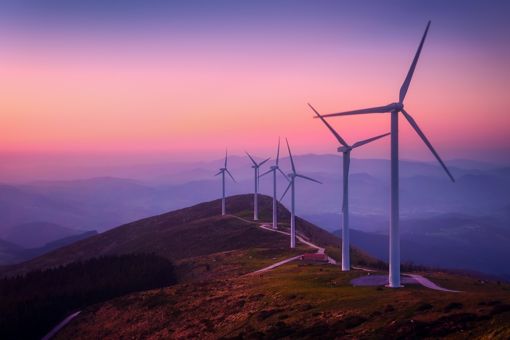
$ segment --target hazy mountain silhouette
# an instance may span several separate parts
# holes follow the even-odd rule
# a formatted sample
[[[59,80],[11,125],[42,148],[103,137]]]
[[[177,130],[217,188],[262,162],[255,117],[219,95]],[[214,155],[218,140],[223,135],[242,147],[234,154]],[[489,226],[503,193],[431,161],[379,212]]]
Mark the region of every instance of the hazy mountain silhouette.
[[[86,231],[88,232],[83,232],[49,242],[40,247],[27,249],[15,244],[8,242],[4,240],[0,240],[0,265],[9,265],[23,262],[46,253],[92,236],[96,235],[97,231]]]
[[[18,245],[24,248],[34,248],[41,247],[50,242],[81,233],[79,231],[61,226],[53,223],[43,222],[33,222],[29,223],[21,224],[11,227],[2,234],[2,238],[10,242]]]
[[[508,227],[510,220],[502,220],[489,217],[479,218],[466,215],[449,214],[422,219],[405,219],[401,221],[401,251],[402,261],[439,268],[446,268],[468,270],[494,275],[510,279],[510,268],[507,263],[510,256],[510,231]],[[351,243],[371,255],[384,260],[388,261],[388,237],[387,228],[384,233],[364,232],[352,228],[351,233]],[[312,216],[311,221],[320,225],[319,218]],[[333,232],[337,236],[341,235],[340,229]],[[386,222],[379,219],[376,223],[380,224]]]

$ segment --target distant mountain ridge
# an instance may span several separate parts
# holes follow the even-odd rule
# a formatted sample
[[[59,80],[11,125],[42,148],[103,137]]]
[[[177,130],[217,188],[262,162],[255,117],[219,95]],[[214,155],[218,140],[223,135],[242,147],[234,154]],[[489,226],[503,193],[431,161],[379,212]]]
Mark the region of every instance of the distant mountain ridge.
[[[19,185],[0,185],[0,232],[15,225],[37,221],[44,221],[78,229],[103,231],[123,223],[177,209],[218,197],[220,188],[218,178],[214,177],[214,171],[221,165],[219,161],[181,164],[173,163],[167,167],[162,165],[153,165],[166,178],[139,173],[135,179],[107,177],[65,181],[41,181]],[[454,212],[487,215],[510,204],[510,172],[508,168],[489,165],[484,163],[461,160],[452,164],[452,170],[457,182],[452,184],[436,164],[403,160],[400,167],[401,179],[401,209],[403,215],[421,216]],[[324,182],[322,186],[306,183],[300,185],[296,203],[299,211],[304,214],[337,213],[341,191],[341,157],[337,155],[297,155],[296,164],[303,173],[312,175]],[[352,213],[387,215],[389,191],[389,160],[375,159],[351,159],[351,209]],[[227,186],[227,194],[241,194],[253,191],[252,173],[248,158],[232,156],[229,165],[238,182]],[[271,180],[260,178],[261,193],[272,194]],[[281,165],[284,172],[289,166],[287,158],[282,158]],[[279,185],[279,190],[284,190],[283,180]]]
[[[65,246],[89,237],[96,235],[97,231],[87,231],[52,241],[39,247],[27,249],[15,244],[0,239],[0,266],[5,265],[11,265],[23,262]]]

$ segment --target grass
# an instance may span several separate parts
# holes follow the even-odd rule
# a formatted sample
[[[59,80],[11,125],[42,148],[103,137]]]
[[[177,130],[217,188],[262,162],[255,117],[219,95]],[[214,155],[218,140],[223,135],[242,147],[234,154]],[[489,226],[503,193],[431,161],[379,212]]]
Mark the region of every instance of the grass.
[[[421,273],[445,288],[465,291],[457,294],[434,291],[418,285],[409,285],[403,289],[392,289],[379,287],[352,287],[350,281],[354,278],[368,274],[361,271],[341,272],[338,266],[295,261],[265,273],[249,276],[243,275],[296,255],[316,251],[299,243],[297,249],[288,249],[289,236],[259,229],[257,222],[242,222],[235,218],[217,216],[218,200],[127,225],[120,234],[125,246],[135,246],[139,249],[156,249],[165,256],[176,258],[176,264],[181,283],[173,287],[133,294],[87,308],[77,319],[60,333],[57,338],[102,338],[106,337],[127,338],[262,338],[266,337],[319,338],[349,337],[370,339],[423,337],[478,338],[489,335],[499,338],[510,338],[510,285],[493,282],[481,282],[471,277],[440,272]],[[340,261],[340,240],[311,224],[298,218],[297,223],[298,232],[315,243],[325,248],[328,255]],[[252,219],[251,194],[228,198],[227,211],[248,220]],[[384,268],[384,264],[354,248],[350,252],[353,264]],[[260,196],[261,220],[270,222],[271,198]],[[282,210],[280,216],[283,229],[287,229],[288,211]],[[104,240],[94,245],[95,249],[112,245]],[[119,241],[114,235],[107,235],[109,240]],[[154,232],[159,237],[154,244]]]
[[[371,287],[352,287],[349,283],[351,279],[367,274],[361,271],[341,272],[338,267],[324,264],[306,264],[296,261],[260,275],[216,279],[208,281],[187,283],[157,291],[129,295],[129,308],[116,308],[113,301],[86,312],[84,316],[58,336],[63,339],[72,334],[81,334],[85,338],[100,337],[99,329],[109,329],[117,335],[125,337],[140,337],[146,327],[152,329],[150,335],[156,337],[166,335],[174,337],[246,337],[250,338],[271,336],[316,337],[397,338],[415,337],[480,338],[488,334],[500,338],[507,338],[510,334],[510,297],[507,286],[495,285],[475,286],[471,278],[442,273],[435,273],[426,275],[433,280],[440,278],[445,282],[458,281],[457,288],[463,288],[466,292],[457,294],[434,291],[417,285],[410,285],[403,289],[395,289]],[[258,266],[268,260],[270,256],[266,249],[251,249],[242,255]],[[132,323],[128,330],[124,326],[127,319]],[[172,334],[163,333],[171,328]],[[156,297],[148,298],[152,293]]]

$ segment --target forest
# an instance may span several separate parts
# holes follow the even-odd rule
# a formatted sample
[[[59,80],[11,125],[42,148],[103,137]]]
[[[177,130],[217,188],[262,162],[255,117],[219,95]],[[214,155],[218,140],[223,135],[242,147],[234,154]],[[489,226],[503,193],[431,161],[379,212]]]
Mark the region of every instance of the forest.
[[[177,282],[173,264],[169,260],[153,254],[131,254],[125,255],[100,257],[41,271],[34,271],[22,276],[0,279],[0,339],[39,339],[43,336],[68,315],[87,306],[132,292],[152,289],[171,285]]]

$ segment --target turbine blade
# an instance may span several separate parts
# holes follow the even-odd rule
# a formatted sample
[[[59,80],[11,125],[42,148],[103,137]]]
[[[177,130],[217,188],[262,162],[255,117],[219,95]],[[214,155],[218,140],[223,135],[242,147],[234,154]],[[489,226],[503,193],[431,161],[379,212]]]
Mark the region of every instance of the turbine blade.
[[[284,192],[279,201],[281,201],[285,196],[290,188],[292,184],[292,181],[290,181],[287,187]]]
[[[222,173],[221,169],[219,172],[214,175],[215,176],[217,176],[221,174]]]
[[[428,33],[429,28],[432,21],[428,21],[426,28],[416,53],[409,70],[405,79],[401,87],[399,95],[399,102],[401,103],[403,102],[406,95],[413,76],[417,63],[419,59],[424,42]]]
[[[276,166],[278,166],[279,162],[280,145],[280,138],[279,136],[278,141],[277,153],[276,162]]]
[[[454,183],[456,181],[455,180],[448,169],[445,164],[442,160],[429,141],[416,122],[409,113],[402,109],[401,113],[402,112],[407,120],[430,150],[441,165],[447,174]]]
[[[288,149],[290,159],[293,173],[296,173],[296,171],[292,155],[288,141],[287,137],[286,140],[286,141]]]
[[[237,183],[237,182],[232,175],[228,169],[225,169],[225,170],[230,177],[231,177],[233,181]]]
[[[294,176],[298,177],[311,181],[321,184],[323,183],[310,177],[305,176],[300,174],[297,174]]]
[[[381,135],[357,142],[352,145],[352,148],[356,148],[366,144],[384,137],[390,135],[390,133],[386,133]]]
[[[253,158],[249,153],[245,151],[245,152],[248,156],[254,165],[255,166],[257,166],[257,164],[255,160]]]
[[[271,169],[267,171],[260,175],[259,174],[259,178],[264,176],[272,172],[274,170]]]
[[[395,108],[393,104],[392,104],[384,106],[376,107],[375,107],[363,109],[336,113],[322,115],[322,117],[347,116],[346,115],[368,114],[373,113],[383,113],[390,112]],[[315,117],[313,118],[317,118],[319,117]]]
[[[224,168],[227,168],[227,148],[225,154]]]
[[[259,162],[258,167],[262,166],[264,164],[271,159],[269,158],[266,159],[260,163]]]
[[[285,177],[288,182],[289,180],[289,179],[287,175],[279,168],[276,169]]]
[[[345,141],[337,132],[318,112],[312,105],[308,103],[309,106],[322,121],[326,126],[333,134],[335,136],[339,143],[346,147],[350,147],[349,146]]]

